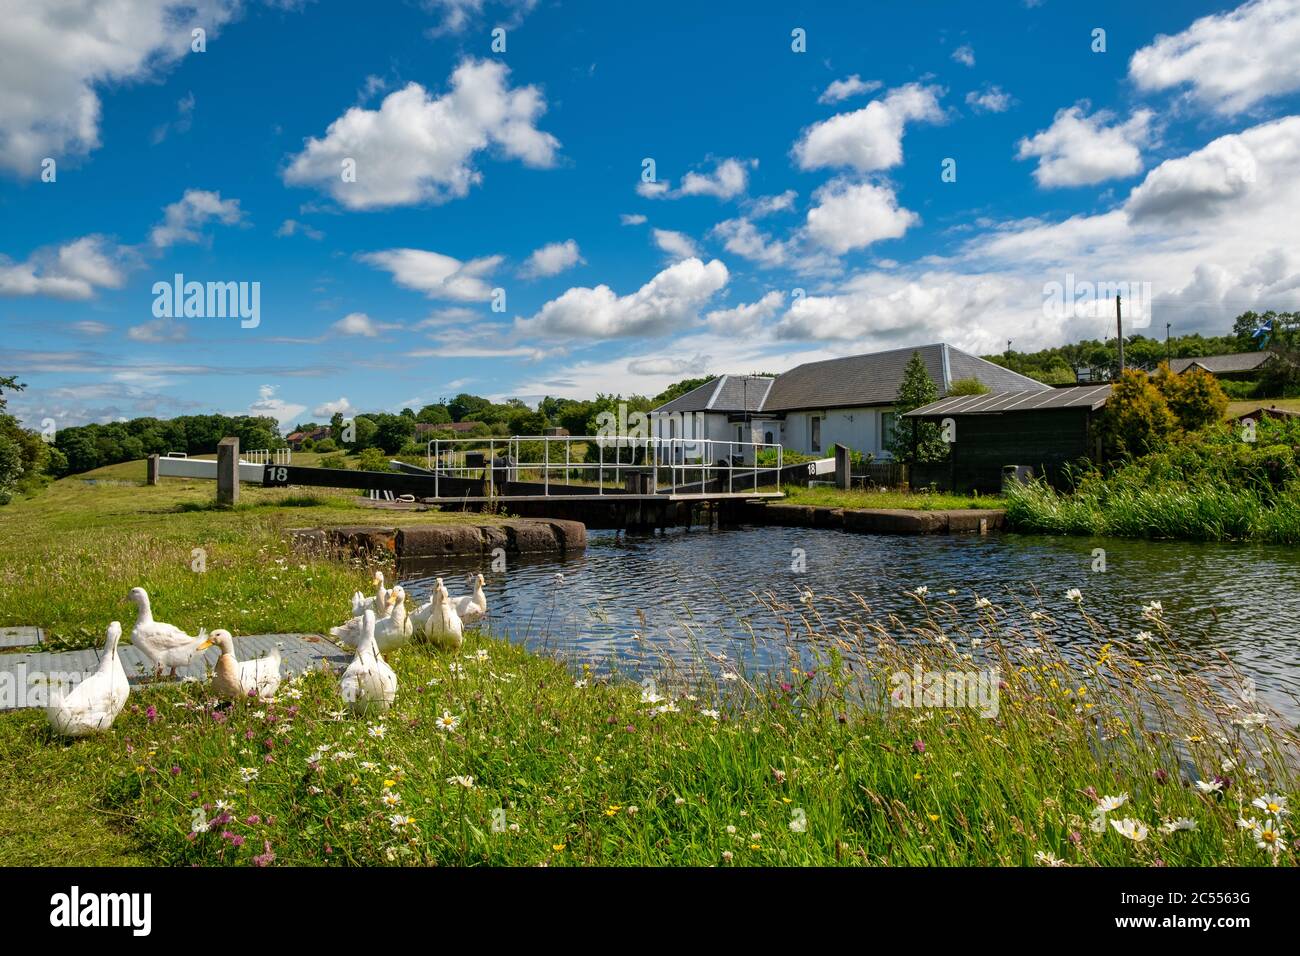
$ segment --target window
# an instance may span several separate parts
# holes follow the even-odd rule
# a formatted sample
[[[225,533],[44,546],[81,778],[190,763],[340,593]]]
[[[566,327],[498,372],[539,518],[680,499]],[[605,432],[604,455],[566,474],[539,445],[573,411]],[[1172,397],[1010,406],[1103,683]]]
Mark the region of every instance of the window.
[[[883,412],[881,416],[881,449],[887,449],[891,440],[896,424],[896,414],[893,412]]]
[[[765,432],[764,442],[769,445],[774,444],[774,437],[773,432],[769,431]]]
[[[810,450],[813,452],[821,452],[821,434],[822,416],[812,416],[810,419]]]
[[[674,440],[677,436],[677,421],[675,417],[671,417],[669,420],[669,438]]]
[[[736,427],[736,441],[739,443],[744,441],[743,434],[743,426],[739,424]]]

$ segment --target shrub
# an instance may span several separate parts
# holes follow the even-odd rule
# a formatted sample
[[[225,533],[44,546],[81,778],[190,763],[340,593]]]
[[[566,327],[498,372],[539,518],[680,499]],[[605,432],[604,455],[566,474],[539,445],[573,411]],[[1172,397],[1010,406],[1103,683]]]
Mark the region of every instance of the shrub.
[[[365,449],[358,455],[357,464],[358,469],[369,471],[389,471],[389,457],[382,449],[370,447]]]
[[[319,453],[328,453],[335,452],[338,446],[332,438],[324,438],[314,444],[314,450]],[[305,448],[306,443],[303,444]]]
[[[1109,457],[1138,457],[1162,449],[1178,424],[1160,391],[1145,372],[1128,368],[1115,384],[1110,398],[1101,417],[1101,430]]]
[[[1227,409],[1228,399],[1215,376],[1198,367],[1192,367],[1180,374],[1173,374],[1166,363],[1160,363],[1154,382],[1180,427],[1187,431],[1196,431],[1222,420]]]
[[[319,463],[319,467],[334,469],[345,469],[348,467],[346,459],[343,455],[337,454],[323,456]]]
[[[977,395],[989,393],[990,389],[976,377],[953,380],[947,394],[948,396]]]

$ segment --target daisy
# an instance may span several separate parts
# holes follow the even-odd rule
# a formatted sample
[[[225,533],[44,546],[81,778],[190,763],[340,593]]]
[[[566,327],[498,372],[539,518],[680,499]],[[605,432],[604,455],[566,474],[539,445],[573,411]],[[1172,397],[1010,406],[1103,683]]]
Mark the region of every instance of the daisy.
[[[1275,854],[1279,853],[1286,848],[1279,826],[1272,819],[1266,819],[1263,823],[1256,826],[1253,833],[1258,848],[1269,850]]]
[[[1098,803],[1098,808],[1107,813],[1114,811],[1124,804],[1129,799],[1129,794],[1126,792],[1116,796],[1103,796]]]
[[[1160,829],[1167,833],[1172,833],[1180,831],[1192,831],[1197,829],[1197,822],[1184,816],[1176,819],[1162,823]]]
[[[245,783],[249,783],[256,780],[259,775],[259,769],[248,767],[241,767],[239,770],[241,781]]]
[[[990,607],[992,604],[991,600],[980,596],[975,602],[975,607],[981,609]]]
[[[739,675],[733,671],[725,671],[721,673],[721,678],[726,681],[735,681],[739,679]]]
[[[443,714],[436,719],[435,723],[438,729],[446,732],[450,732],[456,730],[460,721],[460,717],[452,715],[449,711],[444,710]]]
[[[457,775],[447,778],[446,782],[449,784],[463,787],[466,789],[474,789],[474,778],[470,776]]]
[[[386,734],[386,726],[381,723],[373,724],[368,727],[367,732],[370,737],[378,739],[383,739]]]
[[[640,700],[642,704],[656,704],[665,699],[660,695],[651,687],[646,687],[642,689]]]
[[[1150,631],[1139,631],[1135,636],[1135,640],[1141,643],[1147,643],[1152,640],[1153,636]]]
[[[1148,835],[1148,828],[1140,821],[1130,818],[1115,820],[1110,821],[1111,826],[1121,835],[1135,842],[1142,842]]]
[[[703,709],[700,713],[704,716],[708,717],[714,720],[718,720],[720,715],[719,711],[715,709]]]
[[[1275,817],[1283,817],[1288,815],[1287,800],[1285,796],[1273,794],[1265,794],[1252,801],[1252,805]]]
[[[670,701],[658,707],[657,707],[652,710],[652,714],[676,713],[680,710],[674,702]]]
[[[1208,794],[1218,792],[1222,792],[1223,784],[1221,780],[1217,779],[1213,781],[1196,780],[1196,786],[1200,792]]]
[[[917,587],[912,593],[919,598],[924,598],[928,593],[928,587],[923,585]]]
[[[401,803],[401,798],[400,794],[390,790],[385,790],[382,795],[381,800],[386,807],[393,808],[397,806]]]
[[[479,649],[472,655],[465,655],[465,659],[481,662],[489,660],[489,652],[485,649]]]
[[[412,817],[406,816],[399,814],[393,814],[388,819],[391,827],[395,832],[415,822]]]
[[[1066,865],[1064,861],[1047,851],[1037,851],[1034,855],[1034,861],[1040,865],[1052,867],[1061,867]]]
[[[1150,604],[1142,606],[1142,616],[1150,619],[1159,619],[1163,612],[1162,603],[1158,601],[1152,601]]]
[[[1082,601],[1083,596],[1081,590],[1077,588],[1071,588],[1066,591],[1065,596],[1068,600],[1078,603]]]
[[[574,684],[575,688],[584,688],[588,686],[588,679],[584,678],[576,680]]]

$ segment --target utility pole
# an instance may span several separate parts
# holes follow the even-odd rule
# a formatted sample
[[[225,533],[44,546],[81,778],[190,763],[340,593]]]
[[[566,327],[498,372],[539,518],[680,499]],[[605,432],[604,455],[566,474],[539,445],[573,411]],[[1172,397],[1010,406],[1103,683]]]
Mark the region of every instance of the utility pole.
[[[1124,341],[1122,322],[1121,298],[1119,294],[1116,295],[1116,313],[1117,323],[1118,345],[1119,369],[1121,376],[1125,370]]]
[[[1172,357],[1171,355],[1170,334],[1171,322],[1166,322],[1166,363],[1170,362]]]

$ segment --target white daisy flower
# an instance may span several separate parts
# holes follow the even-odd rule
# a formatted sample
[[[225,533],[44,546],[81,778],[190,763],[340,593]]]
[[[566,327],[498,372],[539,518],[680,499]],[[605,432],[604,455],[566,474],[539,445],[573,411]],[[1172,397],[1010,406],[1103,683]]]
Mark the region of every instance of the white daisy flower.
[[[1148,835],[1148,829],[1141,821],[1131,818],[1126,818],[1121,820],[1114,820],[1110,821],[1112,828],[1121,835],[1135,842],[1142,842]]]

